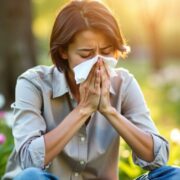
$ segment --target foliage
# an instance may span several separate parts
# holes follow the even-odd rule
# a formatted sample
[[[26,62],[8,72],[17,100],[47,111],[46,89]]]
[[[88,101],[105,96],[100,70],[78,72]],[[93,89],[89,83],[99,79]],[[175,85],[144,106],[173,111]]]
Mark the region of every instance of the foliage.
[[[4,120],[3,117],[0,117],[0,133],[4,134],[6,137],[6,141],[2,144],[0,144],[0,159],[1,157],[0,164],[0,179],[3,174],[4,174],[5,168],[7,161],[9,155],[12,150],[14,145],[13,140],[11,129],[12,128],[9,128],[5,122],[5,118]]]

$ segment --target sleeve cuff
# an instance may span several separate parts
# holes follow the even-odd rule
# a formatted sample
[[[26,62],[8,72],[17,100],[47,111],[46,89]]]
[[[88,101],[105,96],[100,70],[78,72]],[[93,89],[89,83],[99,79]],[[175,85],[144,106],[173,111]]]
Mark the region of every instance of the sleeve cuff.
[[[45,156],[45,147],[44,136],[40,136],[42,137],[37,138],[34,140],[32,142],[29,147],[29,151],[32,159],[32,161],[35,167],[42,168],[40,169],[45,169],[49,168],[49,167],[51,163],[50,163],[46,166],[44,166]]]
[[[132,158],[133,156],[133,160],[136,165],[138,165],[144,169],[148,170],[152,170],[166,164],[167,160],[168,162],[169,154],[169,145],[167,141],[163,138],[160,136],[153,134],[151,134],[154,142],[154,155],[155,157],[153,161],[152,162],[148,162],[143,160],[138,157],[133,153]]]

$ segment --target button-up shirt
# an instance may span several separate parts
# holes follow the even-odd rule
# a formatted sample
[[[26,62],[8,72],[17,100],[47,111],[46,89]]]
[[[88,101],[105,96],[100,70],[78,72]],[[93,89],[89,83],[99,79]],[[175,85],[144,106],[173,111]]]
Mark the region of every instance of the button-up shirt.
[[[7,171],[4,178],[12,178],[24,169],[30,167],[35,167],[45,169],[64,180],[79,179],[77,180],[89,179],[118,180],[118,168],[120,136],[105,117],[97,111],[91,115],[90,120],[87,125],[85,124],[76,132],[70,141],[66,144],[64,148],[49,165],[49,167],[44,167],[45,155],[45,144],[43,135],[57,127],[64,119],[78,104],[73,97],[63,72],[59,72],[55,66],[37,66],[25,72],[18,78],[16,88],[16,99],[12,106],[14,110],[14,116],[13,133],[15,141],[15,147],[9,159]],[[151,170],[164,164],[167,162],[169,150],[168,143],[164,138],[160,136],[152,120],[141,90],[134,76],[125,69],[120,68],[116,70],[117,76],[111,78],[110,97],[112,106],[120,113],[139,128],[151,134],[154,142],[154,153],[155,159],[151,162],[147,162],[139,158],[133,153],[133,157],[134,163],[148,170]]]

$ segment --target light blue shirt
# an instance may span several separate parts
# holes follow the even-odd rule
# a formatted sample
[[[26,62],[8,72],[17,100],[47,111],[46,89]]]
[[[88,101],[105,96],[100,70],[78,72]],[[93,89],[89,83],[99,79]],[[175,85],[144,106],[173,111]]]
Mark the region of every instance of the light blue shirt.
[[[45,144],[43,135],[55,128],[70,112],[77,104],[70,91],[64,74],[58,71],[56,67],[52,66],[37,66],[24,73],[18,78],[16,88],[16,99],[12,106],[14,109],[14,116],[13,133],[15,141],[15,148],[10,157],[4,179],[8,178],[12,178],[25,168],[32,167],[44,168],[63,179],[76,179],[80,180],[85,179],[98,179],[118,180],[118,162],[120,153],[119,148],[121,138],[105,117],[98,112],[93,113],[87,126],[83,125],[54,160],[50,163],[49,167],[44,167],[45,153]],[[135,163],[145,169],[150,170],[165,164],[167,162],[169,154],[169,148],[168,143],[164,138],[160,136],[152,120],[142,93],[138,84],[133,75],[123,68],[116,70],[117,76],[111,79],[110,97],[112,106],[120,113],[139,128],[151,134],[154,142],[154,152],[155,158],[153,162],[147,162],[139,158],[133,153],[133,159]]]

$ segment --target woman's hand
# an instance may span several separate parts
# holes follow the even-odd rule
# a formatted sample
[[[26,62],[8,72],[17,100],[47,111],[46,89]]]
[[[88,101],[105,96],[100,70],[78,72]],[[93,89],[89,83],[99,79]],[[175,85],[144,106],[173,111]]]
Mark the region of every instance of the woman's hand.
[[[110,93],[109,95],[110,89],[110,76],[108,70],[108,69],[105,64],[101,59],[100,62],[100,69],[101,85],[101,90],[100,101],[98,109],[100,113],[103,113],[101,114],[105,115],[107,111],[108,113],[109,111],[112,107],[110,101]]]
[[[99,103],[100,99],[100,92],[101,94],[100,87],[100,66],[99,68],[100,64],[98,61],[92,69],[86,81],[81,84],[80,85],[79,90],[80,96],[80,100],[79,105],[81,108],[85,108],[85,110],[89,113],[91,113],[97,110],[98,108]]]

